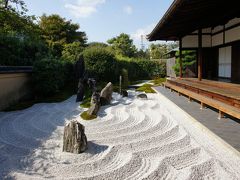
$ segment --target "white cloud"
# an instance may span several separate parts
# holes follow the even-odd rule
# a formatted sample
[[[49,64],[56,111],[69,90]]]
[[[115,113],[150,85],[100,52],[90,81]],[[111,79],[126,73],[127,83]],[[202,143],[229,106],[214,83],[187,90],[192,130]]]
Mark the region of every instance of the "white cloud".
[[[78,18],[83,18],[88,17],[94,13],[97,12],[97,7],[100,3],[101,4],[105,3],[105,0],[77,0],[76,4],[65,4],[65,8],[68,9],[71,14]]]
[[[133,8],[130,6],[128,5],[124,7],[123,11],[128,14],[132,14],[133,12]]]
[[[151,32],[155,26],[155,24],[151,24],[147,26],[146,27],[137,29],[132,35],[131,33],[131,36],[134,40],[138,41],[142,40],[141,39],[143,35],[144,39],[146,39],[146,37],[150,32],[151,34]]]

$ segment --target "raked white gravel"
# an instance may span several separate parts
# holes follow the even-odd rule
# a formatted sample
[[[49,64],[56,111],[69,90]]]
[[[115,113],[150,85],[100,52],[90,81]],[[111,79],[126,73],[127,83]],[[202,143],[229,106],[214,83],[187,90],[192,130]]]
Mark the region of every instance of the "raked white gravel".
[[[130,98],[122,98],[117,94],[113,94],[114,98],[110,106],[101,107],[99,115],[96,120],[88,121],[83,121],[79,115],[84,109],[80,108],[78,103],[75,103],[75,96],[61,103],[41,104],[37,104],[32,107],[25,110],[6,113],[0,113],[0,179],[43,179],[47,178],[52,179],[133,179],[137,180],[142,179],[221,179],[226,180],[231,179],[235,180],[240,178],[240,158],[239,153],[203,126],[197,122],[170,101],[160,94],[148,94],[148,100],[144,100],[135,98],[136,92],[129,90]],[[80,123],[84,124],[88,142],[88,150],[84,153],[78,155],[62,152],[63,124],[72,119],[77,119]]]

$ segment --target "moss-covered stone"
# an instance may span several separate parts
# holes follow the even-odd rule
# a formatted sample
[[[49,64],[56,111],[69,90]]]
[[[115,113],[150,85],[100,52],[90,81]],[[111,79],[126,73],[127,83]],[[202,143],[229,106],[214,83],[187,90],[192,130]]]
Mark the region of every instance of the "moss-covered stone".
[[[84,111],[80,116],[83,118],[81,119],[88,120],[92,120],[98,117],[95,115],[89,115],[87,111]]]

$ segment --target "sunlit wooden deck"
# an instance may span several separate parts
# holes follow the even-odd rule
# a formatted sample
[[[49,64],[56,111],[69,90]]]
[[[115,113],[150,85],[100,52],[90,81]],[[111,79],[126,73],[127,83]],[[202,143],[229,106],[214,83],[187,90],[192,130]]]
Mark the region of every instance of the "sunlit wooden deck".
[[[201,104],[201,108],[202,108],[206,105],[210,106],[218,110],[219,110],[219,118],[223,116],[223,113],[230,115],[239,119],[240,119],[240,86],[239,84],[235,84],[216,81],[206,80],[198,81],[197,79],[193,78],[181,78],[183,79],[176,78],[167,79],[167,81],[165,84],[165,87],[169,88],[172,90],[179,92],[179,94],[183,94],[189,97],[189,100],[194,99],[200,102]]]

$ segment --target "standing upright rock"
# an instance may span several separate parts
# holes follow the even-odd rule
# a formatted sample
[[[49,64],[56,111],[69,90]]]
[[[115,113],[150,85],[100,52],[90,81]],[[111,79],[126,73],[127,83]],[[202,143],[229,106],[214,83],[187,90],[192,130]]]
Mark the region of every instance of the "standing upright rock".
[[[77,94],[76,102],[79,102],[83,100],[84,94],[84,80],[83,79],[79,79],[78,85],[78,89]]]
[[[63,151],[65,152],[69,152],[77,154],[84,152],[87,148],[87,140],[84,130],[85,132],[85,129],[83,125],[76,121],[71,121],[65,125],[64,129],[63,146]]]
[[[76,77],[78,81],[78,88],[76,102],[79,102],[83,100],[84,94],[84,79],[85,69],[85,65],[83,55],[80,55],[78,60],[75,65],[75,71]]]
[[[101,105],[100,102],[100,96],[99,92],[94,92],[92,95],[91,99],[91,103],[90,107],[87,112],[89,116],[90,114],[91,116],[94,115],[96,116],[99,110]]]
[[[111,82],[109,82],[102,90],[100,94],[100,99],[101,105],[106,105],[110,104],[111,100],[112,100],[113,86]]]

